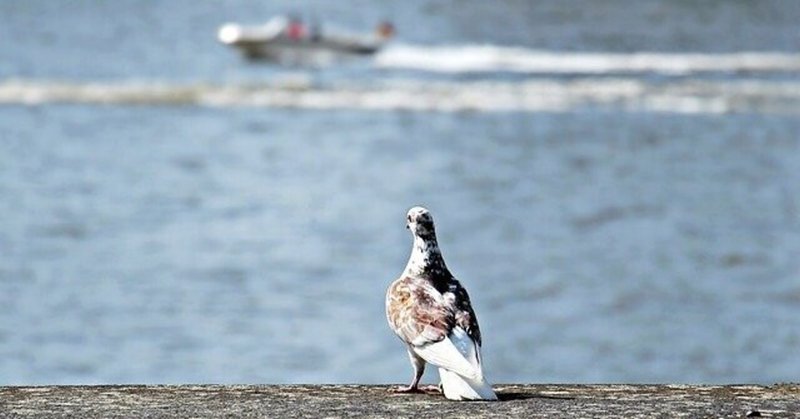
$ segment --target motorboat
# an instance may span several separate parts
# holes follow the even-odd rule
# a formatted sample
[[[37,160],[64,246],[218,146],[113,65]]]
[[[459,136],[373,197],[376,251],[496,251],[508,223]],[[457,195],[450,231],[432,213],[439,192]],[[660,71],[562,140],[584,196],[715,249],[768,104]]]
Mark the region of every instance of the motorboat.
[[[234,23],[228,23],[221,26],[217,35],[220,42],[237,49],[248,59],[257,59],[278,60],[287,55],[327,53],[354,55],[367,55],[376,53],[394,35],[394,29],[391,23],[385,22],[379,24],[375,32],[368,34],[356,34],[340,30],[325,30],[317,24],[306,25],[300,20],[277,15],[261,26],[245,26]]]

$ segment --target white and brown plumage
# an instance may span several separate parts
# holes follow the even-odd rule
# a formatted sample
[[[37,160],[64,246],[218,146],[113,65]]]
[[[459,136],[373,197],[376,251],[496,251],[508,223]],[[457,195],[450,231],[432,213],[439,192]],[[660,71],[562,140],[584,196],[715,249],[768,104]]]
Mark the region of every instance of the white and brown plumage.
[[[477,320],[465,288],[452,276],[445,264],[438,246],[432,217],[426,208],[415,207],[409,210],[407,217],[407,228],[411,230],[414,236],[413,248],[407,265],[402,275],[389,286],[386,298],[387,318],[392,329],[406,345],[414,371],[414,376],[410,385],[397,390],[401,392],[417,392],[427,362],[439,368],[442,391],[447,399],[462,400],[497,400],[496,394],[483,376],[481,361],[481,335]]]

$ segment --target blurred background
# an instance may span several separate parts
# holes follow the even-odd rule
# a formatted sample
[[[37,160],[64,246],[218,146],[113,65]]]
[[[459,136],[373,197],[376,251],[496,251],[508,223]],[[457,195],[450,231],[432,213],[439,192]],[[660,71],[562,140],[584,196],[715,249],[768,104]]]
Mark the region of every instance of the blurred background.
[[[594,382],[769,383],[800,378],[800,43],[800,3],[793,1],[406,1],[84,0],[80,1],[13,0],[0,2],[0,384],[185,383],[406,383],[412,374],[404,349],[385,323],[384,292],[405,266],[412,241],[403,221],[408,207],[424,204],[434,212],[446,261],[471,294],[483,330],[486,373],[492,382]],[[313,58],[252,62],[216,38],[222,24],[258,25],[286,13],[321,26],[323,38],[342,30],[368,41],[376,24],[389,19],[397,34],[375,52],[358,55],[315,52]]]

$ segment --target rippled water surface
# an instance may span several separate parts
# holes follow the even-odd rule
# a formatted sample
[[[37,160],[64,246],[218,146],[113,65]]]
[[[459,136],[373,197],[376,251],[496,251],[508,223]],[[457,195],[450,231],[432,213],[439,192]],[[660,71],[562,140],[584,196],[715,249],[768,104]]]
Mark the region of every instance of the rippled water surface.
[[[16,42],[0,44],[0,244],[0,384],[87,383],[174,383],[403,382],[411,373],[405,352],[384,321],[383,298],[387,285],[403,270],[411,244],[403,219],[408,207],[423,203],[435,213],[445,259],[470,292],[483,329],[486,373],[494,382],[796,382],[800,369],[796,350],[800,345],[800,60],[796,2],[682,2],[506,2],[498,4],[423,1],[382,5],[354,1],[295,3],[84,1],[61,5],[43,1],[0,2],[0,33],[28,33]],[[213,40],[216,27],[227,21],[256,22],[291,9],[364,31],[385,15],[396,19],[400,38],[376,57],[313,68],[247,64]]]

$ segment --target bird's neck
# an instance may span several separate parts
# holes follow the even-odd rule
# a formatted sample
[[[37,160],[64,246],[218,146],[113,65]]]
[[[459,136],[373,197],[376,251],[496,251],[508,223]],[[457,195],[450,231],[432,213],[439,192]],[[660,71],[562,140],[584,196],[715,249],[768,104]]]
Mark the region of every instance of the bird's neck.
[[[424,238],[415,235],[413,245],[410,257],[404,272],[404,275],[425,277],[434,280],[445,278],[450,274],[445,264],[435,236]]]

